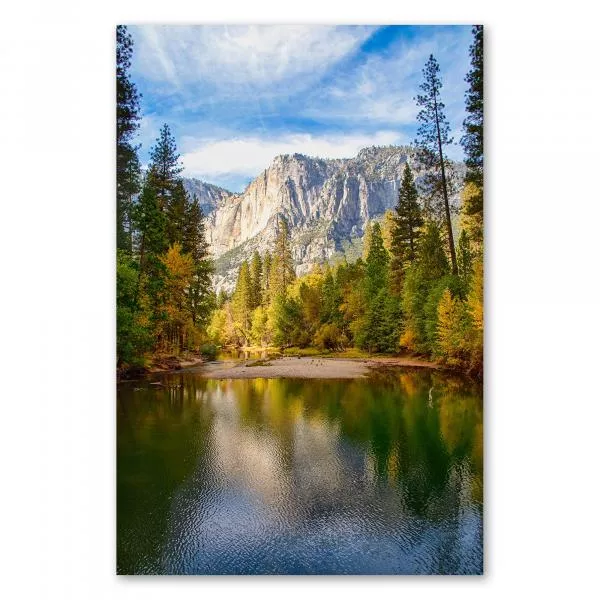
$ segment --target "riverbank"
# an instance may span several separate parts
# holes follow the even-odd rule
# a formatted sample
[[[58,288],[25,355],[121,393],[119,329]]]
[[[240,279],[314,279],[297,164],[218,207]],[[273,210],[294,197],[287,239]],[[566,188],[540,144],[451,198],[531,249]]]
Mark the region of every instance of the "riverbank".
[[[117,380],[126,380],[135,379],[149,374],[174,371],[199,366],[205,361],[202,356],[194,354],[188,354],[180,356],[163,356],[153,357],[146,366],[127,366],[117,370]]]
[[[366,377],[371,369],[379,367],[405,367],[437,369],[441,367],[436,363],[411,357],[374,357],[366,359],[338,358],[334,357],[284,357],[280,358],[251,360],[229,360],[207,363],[193,370],[203,377],[214,379],[288,378],[311,379],[350,379]]]

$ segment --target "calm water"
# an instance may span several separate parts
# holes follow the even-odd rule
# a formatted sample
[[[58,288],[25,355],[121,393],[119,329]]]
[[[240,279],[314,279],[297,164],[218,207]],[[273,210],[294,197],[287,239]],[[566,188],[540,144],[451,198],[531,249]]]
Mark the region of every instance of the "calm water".
[[[482,478],[483,456],[481,388],[460,380],[423,370],[389,372],[356,381],[265,379],[222,381],[200,379],[193,371],[156,377],[151,380],[121,384],[118,389],[117,440],[117,572],[123,574],[476,574],[483,570]]]

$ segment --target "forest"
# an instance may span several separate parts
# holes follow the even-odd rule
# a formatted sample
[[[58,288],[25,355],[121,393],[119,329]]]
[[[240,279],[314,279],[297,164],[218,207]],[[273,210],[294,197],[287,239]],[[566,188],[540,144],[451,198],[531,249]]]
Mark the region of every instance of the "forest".
[[[117,27],[117,367],[144,366],[151,356],[197,351],[213,357],[218,347],[314,348],[321,352],[343,352],[353,348],[370,354],[407,352],[432,358],[447,366],[483,376],[483,28],[475,25],[470,49],[471,67],[465,78],[468,88],[465,97],[466,116],[460,140],[464,152],[466,171],[460,186],[460,213],[455,215],[450,202],[451,164],[443,150],[453,142],[441,95],[443,86],[437,61],[431,55],[423,70],[423,78],[416,97],[418,129],[415,144],[417,162],[428,170],[425,179],[417,184],[409,164],[405,166],[395,209],[368,224],[361,257],[351,264],[345,260],[316,266],[302,278],[295,275],[288,223],[281,216],[274,248],[262,256],[257,253],[241,264],[233,294],[214,293],[211,278],[214,268],[206,243],[202,213],[197,198],[190,198],[183,187],[179,157],[175,141],[167,124],[162,127],[147,168],[142,171],[134,138],[140,121],[140,96],[129,75],[134,42],[124,26]]]

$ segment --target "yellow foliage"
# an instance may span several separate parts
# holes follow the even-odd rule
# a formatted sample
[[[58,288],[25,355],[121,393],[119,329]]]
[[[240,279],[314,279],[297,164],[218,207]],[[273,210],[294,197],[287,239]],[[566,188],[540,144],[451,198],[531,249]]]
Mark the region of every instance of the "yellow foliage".
[[[461,330],[462,302],[457,298],[453,298],[449,290],[446,288],[439,302],[437,311],[438,321],[437,329],[438,339],[438,350],[441,355],[450,364],[457,364],[459,361],[459,355],[463,349],[463,331]]]
[[[481,254],[483,241],[483,207],[477,206],[481,201],[481,191],[474,183],[470,182],[465,185],[462,191],[461,196],[462,207],[461,214],[461,225],[466,231],[470,239],[476,253]]]
[[[406,348],[411,351],[415,351],[417,344],[417,335],[409,323],[405,328],[400,337],[400,341],[399,342],[400,346]]]

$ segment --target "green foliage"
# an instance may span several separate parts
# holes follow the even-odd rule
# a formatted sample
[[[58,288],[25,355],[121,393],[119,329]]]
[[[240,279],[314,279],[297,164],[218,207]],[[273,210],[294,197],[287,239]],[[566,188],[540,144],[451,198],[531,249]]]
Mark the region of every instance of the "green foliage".
[[[347,342],[347,338],[335,323],[326,323],[318,329],[314,337],[314,344],[321,350],[327,349],[328,350],[343,350]]]
[[[250,269],[251,271],[251,307],[254,309],[260,306],[262,298],[262,289],[263,269],[262,260],[257,250],[253,255]]]
[[[465,95],[465,106],[467,115],[463,123],[464,134],[460,141],[466,156],[465,162],[467,169],[465,180],[468,183],[473,183],[481,193],[477,200],[477,210],[483,210],[483,149],[484,85],[484,75],[483,62],[484,58],[483,39],[483,26],[475,25],[472,30],[473,36],[473,41],[470,47],[471,69],[464,79],[470,85]]]
[[[445,106],[440,97],[442,82],[439,75],[439,64],[431,54],[423,71],[423,81],[420,86],[421,94],[417,94],[416,101],[420,108],[417,118],[419,125],[415,142],[418,152],[418,161],[429,170],[423,185],[428,191],[431,200],[438,199],[440,203],[440,207],[445,221],[452,268],[454,274],[458,273],[451,220],[447,173],[449,165],[443,150],[444,146],[454,143],[450,135],[449,123],[444,113]],[[430,219],[435,215],[430,214]]]
[[[252,308],[252,282],[248,262],[244,261],[239,270],[236,288],[232,298],[232,305],[234,320],[241,335],[247,344],[250,339],[251,316]]]
[[[273,255],[271,261],[271,269],[269,287],[269,295],[273,297],[278,295],[286,297],[288,287],[295,277],[295,272],[289,237],[289,231],[287,223],[284,218],[280,218],[278,222],[278,231]]]
[[[199,351],[202,356],[205,360],[214,361],[216,358],[218,353],[218,349],[216,345],[212,343],[206,343],[201,345]]]
[[[140,115],[140,96],[135,85],[130,79],[129,72],[133,51],[133,40],[125,26],[117,26],[116,35],[117,39],[116,64],[116,205],[117,221],[116,225],[117,239],[117,248],[131,252],[132,248],[132,213],[135,197],[139,192],[141,180],[141,170],[136,147],[132,142],[133,136],[139,127]]]
[[[151,338],[148,330],[139,319],[139,306],[137,300],[137,289],[139,275],[136,262],[124,251],[117,250],[116,279],[117,294],[116,298],[117,334],[117,361],[119,365],[127,364],[137,366],[143,364],[143,355],[151,347]]]
[[[412,171],[407,163],[404,170],[398,197],[398,202],[395,209],[394,228],[392,232],[392,254],[403,262],[410,263],[415,260],[420,228],[424,225],[418,200],[418,194]]]
[[[389,272],[388,269],[389,259],[389,255],[384,247],[380,224],[376,222],[372,226],[371,241],[366,261],[366,287],[367,294],[370,299],[374,298],[378,295],[380,291],[385,289],[387,285]]]
[[[269,340],[268,319],[268,313],[262,306],[258,306],[252,314],[251,325],[251,339],[252,343],[259,346],[263,346],[267,344]]]
[[[483,29],[475,26],[466,99],[467,116],[461,141],[467,157],[466,183],[462,191],[461,234],[455,249],[448,197],[458,183],[450,161],[444,156],[444,147],[452,142],[440,94],[442,86],[437,61],[431,55],[424,69],[418,104],[417,160],[431,172],[416,185],[408,163],[404,169],[395,212],[387,211],[382,220],[368,222],[363,240],[353,241],[355,256],[362,246],[363,255],[350,263],[338,253],[331,259],[334,264],[317,267],[304,276],[296,278],[288,222],[279,215],[275,244],[263,257],[257,252],[241,263],[235,289],[230,296],[221,290],[217,296],[212,289],[213,262],[210,257],[202,211],[197,198],[189,199],[180,176],[182,168],[174,137],[165,123],[152,150],[144,179],[132,140],[139,123],[139,94],[129,75],[134,42],[124,26],[117,30],[117,355],[119,365],[142,365],[148,354],[194,350],[213,360],[219,346],[255,344],[264,347],[272,344],[301,353],[328,351],[352,353],[395,352],[402,348],[427,355],[452,366],[483,374]],[[226,260],[238,262],[243,247]]]

